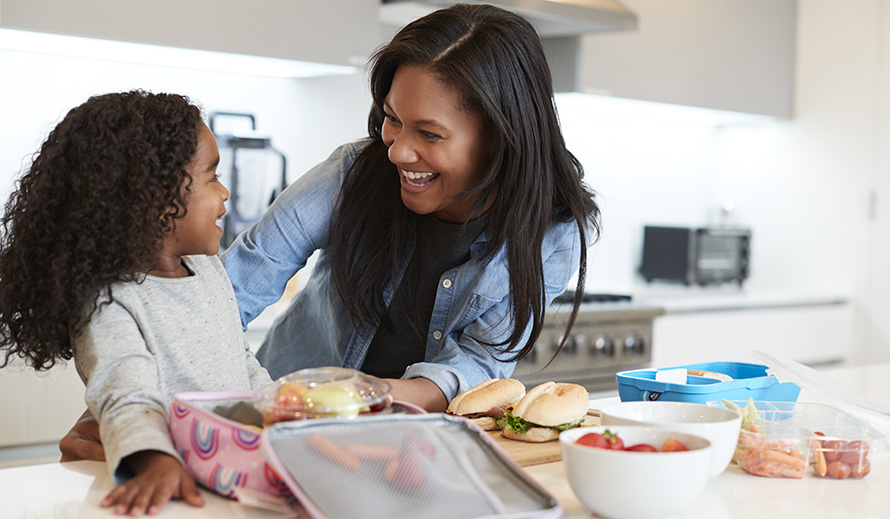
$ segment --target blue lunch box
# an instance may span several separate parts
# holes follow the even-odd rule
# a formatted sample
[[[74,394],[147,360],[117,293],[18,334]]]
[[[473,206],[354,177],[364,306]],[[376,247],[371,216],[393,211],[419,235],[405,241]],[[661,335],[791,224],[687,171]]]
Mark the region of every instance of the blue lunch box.
[[[733,362],[713,362],[660,368],[642,369],[620,372],[616,375],[620,401],[653,401],[658,400],[700,403],[704,404],[709,401],[722,399],[738,401],[747,401],[749,397],[758,400],[789,402],[796,402],[801,389],[797,384],[789,382],[780,383],[774,375],[767,374],[768,367],[764,365]],[[731,377],[732,381],[723,381],[712,378],[689,375],[685,384],[656,381],[656,373],[661,370],[680,369],[709,371],[726,374]]]

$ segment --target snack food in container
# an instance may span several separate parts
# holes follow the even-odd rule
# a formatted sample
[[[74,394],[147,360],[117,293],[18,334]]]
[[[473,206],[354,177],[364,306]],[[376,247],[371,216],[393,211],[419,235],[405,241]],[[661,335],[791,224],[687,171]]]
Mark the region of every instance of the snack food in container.
[[[256,409],[262,414],[264,426],[284,421],[323,418],[350,418],[365,414],[375,414],[388,412],[392,403],[389,385],[383,380],[371,377],[357,370],[337,367],[321,367],[301,370],[285,376],[257,392],[255,400]]]
[[[743,421],[735,456],[736,461],[742,469],[757,476],[795,478],[810,476],[839,479],[867,477],[870,471],[869,452],[888,448],[888,441],[885,435],[868,424],[831,406],[812,403],[768,402],[752,401],[712,401],[708,405],[729,407],[741,413]]]
[[[175,447],[198,483],[221,495],[234,498],[243,489],[274,496],[290,496],[290,491],[260,453],[261,438],[264,431],[264,415],[256,406],[277,395],[280,387],[296,388],[292,384],[299,383],[306,391],[326,385],[340,389],[325,389],[314,394],[324,396],[326,390],[334,394],[349,389],[360,395],[353,397],[330,396],[328,404],[322,405],[310,394],[302,406],[281,406],[263,407],[268,420],[297,420],[307,418],[324,418],[339,420],[335,415],[352,418],[366,414],[373,416],[380,413],[403,414],[418,414],[424,411],[410,404],[392,401],[388,386],[357,371],[341,368],[317,368],[295,372],[257,391],[179,393],[175,395],[170,415],[170,432]],[[316,406],[311,413],[306,408],[309,400],[314,398]]]

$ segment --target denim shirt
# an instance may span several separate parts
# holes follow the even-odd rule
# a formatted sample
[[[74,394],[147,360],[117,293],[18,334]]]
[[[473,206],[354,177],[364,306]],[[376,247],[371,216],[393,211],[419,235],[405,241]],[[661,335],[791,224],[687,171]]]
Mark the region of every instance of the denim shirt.
[[[259,222],[242,233],[222,257],[234,288],[244,327],[269,305],[279,300],[289,279],[304,266],[312,253],[319,249],[319,256],[309,281],[294,297],[286,311],[275,320],[256,356],[274,379],[302,368],[336,365],[359,370],[377,328],[356,330],[330,279],[331,266],[326,247],[330,220],[346,174],[367,141],[340,146],[329,158],[302,176],[280,195]],[[449,401],[458,394],[488,379],[510,377],[516,363],[497,360],[495,351],[484,343],[500,343],[510,336],[513,326],[510,313],[509,280],[505,248],[486,261],[482,259],[487,240],[484,230],[470,247],[470,260],[444,273],[440,280],[429,328],[424,361],[409,366],[402,378],[424,377],[437,384]],[[577,223],[571,222],[551,224],[543,241],[542,250],[546,304],[562,292],[579,267],[580,245]],[[388,305],[395,291],[389,286],[383,299]],[[525,343],[532,329],[529,322],[520,346]]]

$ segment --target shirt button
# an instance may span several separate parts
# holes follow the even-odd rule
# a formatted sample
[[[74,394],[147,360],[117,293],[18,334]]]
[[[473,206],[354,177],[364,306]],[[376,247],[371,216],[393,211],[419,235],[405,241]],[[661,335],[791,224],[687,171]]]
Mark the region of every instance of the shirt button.
[[[452,285],[452,281],[449,279],[445,279],[442,283],[444,288],[450,288]]]
[[[434,339],[439,340],[442,338],[442,334],[441,331],[434,331],[433,335]]]

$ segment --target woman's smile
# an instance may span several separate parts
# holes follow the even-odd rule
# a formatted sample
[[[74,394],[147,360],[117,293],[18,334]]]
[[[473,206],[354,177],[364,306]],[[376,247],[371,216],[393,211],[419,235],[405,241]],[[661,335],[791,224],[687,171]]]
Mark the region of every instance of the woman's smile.
[[[422,188],[429,186],[439,178],[439,174],[432,172],[419,172],[405,171],[400,168],[403,182],[408,184],[409,187]]]

